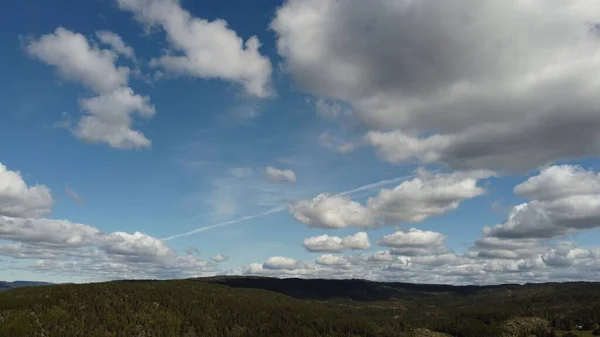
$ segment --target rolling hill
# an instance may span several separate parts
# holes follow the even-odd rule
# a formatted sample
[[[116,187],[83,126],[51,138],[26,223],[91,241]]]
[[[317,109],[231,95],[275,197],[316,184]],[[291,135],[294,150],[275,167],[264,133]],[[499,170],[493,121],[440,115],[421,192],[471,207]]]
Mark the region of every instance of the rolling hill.
[[[600,283],[559,283],[487,286],[456,286],[374,282],[362,280],[282,279],[255,277],[214,277],[196,279],[163,281],[147,280],[16,288],[0,293],[0,337],[40,336],[55,337],[84,336],[96,337],[119,336],[127,337],[168,336],[373,336],[446,336],[481,337],[562,336],[556,331],[573,329],[576,325],[588,329],[600,320]]]

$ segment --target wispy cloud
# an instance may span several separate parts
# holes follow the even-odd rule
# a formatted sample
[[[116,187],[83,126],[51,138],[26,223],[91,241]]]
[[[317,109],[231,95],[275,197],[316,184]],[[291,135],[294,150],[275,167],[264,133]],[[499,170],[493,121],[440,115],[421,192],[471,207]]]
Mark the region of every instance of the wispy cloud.
[[[78,204],[81,205],[85,204],[85,200],[82,196],[77,193],[71,188],[68,186],[65,187],[65,192],[68,197],[73,201]]]
[[[197,228],[190,231],[166,237],[161,239],[167,241],[182,237],[196,234],[217,228],[231,225],[276,213],[284,211],[287,209],[287,205],[282,205],[257,214],[250,215],[235,219],[206,226]],[[397,183],[413,177],[415,176],[411,174],[412,175],[407,175],[360,186],[354,189],[337,193],[336,196],[350,195],[359,192],[379,187]]]

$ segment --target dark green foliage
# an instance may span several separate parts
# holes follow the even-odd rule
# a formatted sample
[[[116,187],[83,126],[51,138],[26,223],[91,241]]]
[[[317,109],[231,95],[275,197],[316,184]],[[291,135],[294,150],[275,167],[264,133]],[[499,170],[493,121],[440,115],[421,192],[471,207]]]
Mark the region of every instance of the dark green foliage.
[[[84,337],[219,336],[412,336],[416,328],[424,328],[454,336],[467,337],[532,336],[543,337],[558,336],[550,327],[562,330],[579,325],[592,329],[595,323],[600,321],[600,284],[582,283],[496,286],[492,287],[458,287],[393,283],[380,283],[357,280],[336,281],[330,280],[285,280],[258,278],[213,278],[209,279],[170,281],[126,281],[79,285],[63,285],[15,289],[0,293],[0,337],[40,336],[53,337],[80,336]]]
[[[195,281],[113,282],[96,284],[59,286],[36,288],[18,289],[0,294],[0,336],[13,337],[50,336],[63,337],[74,336],[97,337],[117,336],[121,337],[142,336],[168,337],[173,336],[372,336],[398,336],[403,327],[401,322],[392,318],[392,309],[377,309],[374,315],[369,308],[359,309],[349,308],[345,309],[333,308],[321,303],[303,301],[267,291],[247,289],[236,289]]]

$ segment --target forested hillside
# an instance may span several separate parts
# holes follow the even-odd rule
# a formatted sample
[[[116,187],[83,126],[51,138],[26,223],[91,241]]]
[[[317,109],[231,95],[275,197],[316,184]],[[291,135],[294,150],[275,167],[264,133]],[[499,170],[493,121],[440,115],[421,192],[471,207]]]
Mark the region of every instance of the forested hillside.
[[[120,281],[92,284],[21,288],[0,293],[0,337],[39,336],[55,337],[82,336],[90,337],[103,336],[157,336],[439,336],[483,337],[494,336],[561,336],[554,329],[570,330],[578,327],[590,330],[600,319],[600,283],[578,283],[498,286],[490,287],[460,287],[371,282],[359,280],[313,280],[253,278],[212,278],[208,279],[161,281]]]

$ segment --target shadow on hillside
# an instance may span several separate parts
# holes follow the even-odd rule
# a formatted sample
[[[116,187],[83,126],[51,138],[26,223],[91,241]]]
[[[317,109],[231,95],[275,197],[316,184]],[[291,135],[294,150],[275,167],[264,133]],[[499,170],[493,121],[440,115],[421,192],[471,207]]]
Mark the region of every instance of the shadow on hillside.
[[[396,283],[375,282],[357,279],[341,280],[313,279],[302,279],[294,278],[284,279],[257,277],[212,277],[195,279],[207,282],[220,284],[236,288],[250,288],[267,290],[287,295],[298,299],[327,300],[336,298],[343,299],[350,299],[356,301],[381,301],[399,299],[405,300],[433,296],[440,294],[471,295],[483,290],[500,286],[462,286]]]

